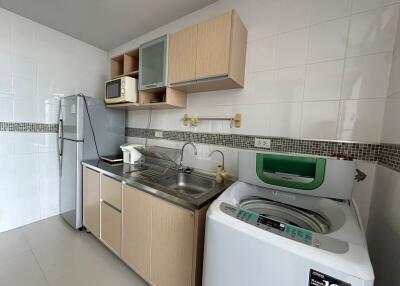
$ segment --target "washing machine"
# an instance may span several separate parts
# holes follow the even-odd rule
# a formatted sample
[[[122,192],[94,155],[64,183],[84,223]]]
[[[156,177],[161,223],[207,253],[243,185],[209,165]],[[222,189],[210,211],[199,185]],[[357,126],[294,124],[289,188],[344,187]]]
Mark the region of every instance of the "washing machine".
[[[239,155],[239,180],[224,192],[210,207],[207,213],[203,278],[203,286],[373,286],[374,274],[369,257],[365,238],[351,200],[355,171],[355,162],[328,158],[298,156],[242,151]]]

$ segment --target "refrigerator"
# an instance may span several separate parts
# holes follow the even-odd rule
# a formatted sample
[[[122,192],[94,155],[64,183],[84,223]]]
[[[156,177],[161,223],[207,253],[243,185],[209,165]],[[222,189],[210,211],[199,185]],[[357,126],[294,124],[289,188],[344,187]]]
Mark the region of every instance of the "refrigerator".
[[[125,112],[120,110],[106,109],[104,101],[79,94],[65,97],[60,100],[60,104],[58,134],[58,148],[60,175],[60,214],[73,228],[78,229],[82,228],[83,214],[83,196],[82,161],[94,159],[99,159],[99,156],[108,155],[115,155],[121,153],[120,147],[125,141]]]

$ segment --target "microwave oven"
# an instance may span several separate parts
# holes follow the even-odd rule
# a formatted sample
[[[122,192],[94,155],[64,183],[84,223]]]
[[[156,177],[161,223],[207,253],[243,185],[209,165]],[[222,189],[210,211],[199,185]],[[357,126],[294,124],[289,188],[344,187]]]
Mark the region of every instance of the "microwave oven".
[[[122,103],[131,103],[129,102],[137,103],[138,99],[137,79],[126,76],[113,79],[106,82],[105,87],[106,90],[105,95],[105,101],[107,104]]]

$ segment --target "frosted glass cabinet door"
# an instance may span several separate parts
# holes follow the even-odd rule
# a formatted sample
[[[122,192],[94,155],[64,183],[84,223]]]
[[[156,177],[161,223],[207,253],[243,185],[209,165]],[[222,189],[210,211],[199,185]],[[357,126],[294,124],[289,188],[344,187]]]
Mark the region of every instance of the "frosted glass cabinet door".
[[[167,35],[162,37],[151,41],[140,46],[139,55],[140,68],[139,69],[139,78],[140,84],[139,86],[140,90],[161,87],[166,85],[166,67],[167,45]]]

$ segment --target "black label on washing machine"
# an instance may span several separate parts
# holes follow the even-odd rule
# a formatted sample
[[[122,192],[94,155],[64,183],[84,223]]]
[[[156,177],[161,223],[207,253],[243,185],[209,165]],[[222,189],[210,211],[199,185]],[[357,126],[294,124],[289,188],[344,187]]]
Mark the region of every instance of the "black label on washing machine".
[[[310,269],[309,280],[309,286],[351,286],[351,284],[345,282],[325,274],[312,269]]]

